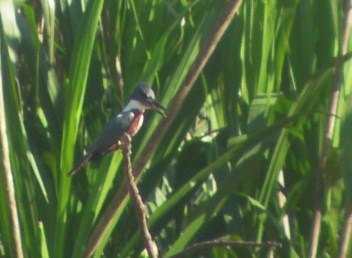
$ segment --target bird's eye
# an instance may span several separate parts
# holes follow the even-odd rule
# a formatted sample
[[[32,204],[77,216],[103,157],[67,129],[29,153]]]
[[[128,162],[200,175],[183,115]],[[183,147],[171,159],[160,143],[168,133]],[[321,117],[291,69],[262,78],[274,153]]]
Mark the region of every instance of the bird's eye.
[[[144,92],[141,93],[141,94],[143,98],[148,98],[147,94]]]
[[[144,92],[143,97],[145,97],[147,99],[151,99],[153,98],[149,95],[145,93]]]

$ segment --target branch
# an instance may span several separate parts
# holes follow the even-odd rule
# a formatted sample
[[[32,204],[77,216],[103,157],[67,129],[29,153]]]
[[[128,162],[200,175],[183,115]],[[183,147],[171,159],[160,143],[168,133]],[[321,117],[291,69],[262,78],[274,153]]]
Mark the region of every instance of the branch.
[[[311,258],[315,258],[317,253],[318,242],[320,233],[322,212],[323,189],[323,171],[325,167],[328,154],[331,147],[331,142],[335,124],[338,102],[341,89],[341,70],[343,62],[343,58],[341,56],[336,62],[335,66],[336,70],[333,81],[331,99],[329,113],[335,115],[330,115],[327,123],[325,136],[324,138],[322,152],[321,157],[320,155],[319,165],[316,176],[316,181],[314,197],[314,217],[311,236],[311,244],[309,256]],[[352,0],[350,0],[347,6],[346,12],[348,17],[345,22],[344,28],[344,32],[342,44],[342,55],[345,55],[347,52],[347,46],[352,20],[351,8],[352,4]]]
[[[171,258],[191,257],[191,255],[195,253],[200,251],[217,247],[228,247],[233,249],[238,248],[250,248],[252,247],[264,249],[275,247],[281,247],[281,244],[276,242],[266,242],[262,243],[252,242],[238,242],[223,240],[214,240],[210,241],[206,241],[195,244],[189,247],[173,256]]]
[[[123,152],[124,166],[125,177],[127,178],[128,182],[128,187],[129,193],[134,205],[139,225],[144,243],[150,257],[153,258],[157,258],[158,249],[156,244],[153,240],[150,234],[147,223],[146,218],[146,208],[139,193],[138,189],[135,182],[132,170],[131,159],[131,139],[129,135],[125,134],[121,140],[122,145],[121,146]]]

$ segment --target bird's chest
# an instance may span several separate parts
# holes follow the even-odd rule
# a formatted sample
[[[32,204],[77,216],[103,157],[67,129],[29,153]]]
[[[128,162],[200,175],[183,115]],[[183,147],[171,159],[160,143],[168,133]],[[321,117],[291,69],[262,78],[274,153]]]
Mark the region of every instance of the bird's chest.
[[[133,136],[138,132],[141,127],[143,123],[143,113],[141,112],[139,113],[137,113],[131,123],[129,129],[127,133],[131,136]]]

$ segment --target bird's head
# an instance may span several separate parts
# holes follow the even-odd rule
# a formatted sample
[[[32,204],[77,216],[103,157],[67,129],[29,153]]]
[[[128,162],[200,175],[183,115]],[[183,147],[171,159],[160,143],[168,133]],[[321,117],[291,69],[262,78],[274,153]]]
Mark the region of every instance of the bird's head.
[[[148,84],[144,83],[139,83],[133,92],[125,109],[125,111],[133,109],[137,109],[143,111],[147,109],[150,109],[155,111],[159,113],[163,116],[166,117],[166,109],[155,99],[155,95],[153,90],[152,89]]]

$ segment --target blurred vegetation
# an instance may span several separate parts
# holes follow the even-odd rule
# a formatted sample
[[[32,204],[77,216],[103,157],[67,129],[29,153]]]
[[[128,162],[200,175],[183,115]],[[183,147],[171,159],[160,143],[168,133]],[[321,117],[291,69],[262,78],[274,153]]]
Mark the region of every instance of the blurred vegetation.
[[[311,246],[311,232],[314,216],[317,173],[322,155],[329,116],[337,116],[323,174],[322,217],[317,257],[337,257],[342,251],[347,218],[351,212],[352,183],[351,84],[351,61],[343,62],[337,114],[330,114],[337,60],[344,52],[342,46],[349,3],[341,0],[243,0],[238,11],[182,105],[179,111],[140,176],[139,186],[150,213],[149,223],[161,256],[169,257],[201,241],[224,239],[236,241],[276,242],[282,245],[273,249],[212,247],[197,253],[194,257],[266,257],[274,252],[274,257],[308,257]],[[0,5],[1,60],[0,66],[5,106],[7,134],[24,257],[83,257],[94,228],[105,219],[102,215],[110,203],[114,192],[122,188],[123,180],[121,152],[117,152],[87,166],[84,172],[72,178],[67,177],[67,173],[108,120],[121,109],[137,82],[144,81],[152,85],[160,102],[171,110],[170,106],[209,34],[223,14],[224,6],[230,1],[194,0],[67,1],[63,0],[21,1],[1,0]],[[112,221],[97,244],[93,257],[145,257],[134,211],[129,199],[124,199],[114,214]],[[14,256],[10,217],[4,184],[0,182],[0,257]],[[133,157],[135,165],[148,149],[154,130],[166,121],[156,114],[147,113],[143,128],[133,140]],[[349,242],[346,258],[352,256]]]

